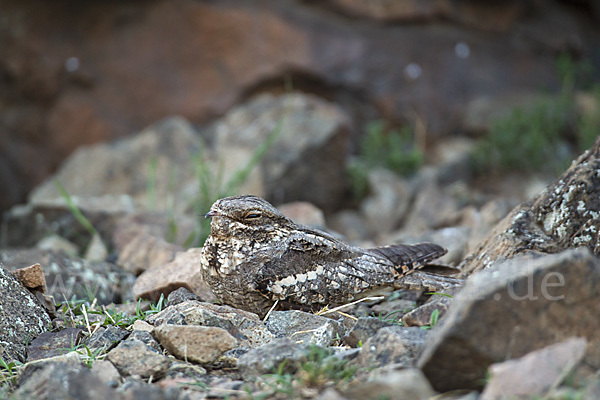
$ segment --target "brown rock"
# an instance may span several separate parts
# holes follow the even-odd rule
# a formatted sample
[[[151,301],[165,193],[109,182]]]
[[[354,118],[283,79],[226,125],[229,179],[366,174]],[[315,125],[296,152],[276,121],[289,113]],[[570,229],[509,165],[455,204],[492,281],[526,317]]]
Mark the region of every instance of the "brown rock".
[[[141,298],[153,301],[157,301],[162,293],[166,297],[173,291],[181,287],[184,287],[207,301],[214,300],[214,296],[202,279],[199,267],[199,257],[202,249],[193,248],[183,252],[178,252],[172,261],[164,265],[158,265],[139,276],[132,288],[135,299]]]
[[[436,389],[442,391],[479,387],[489,366],[493,363],[520,356],[573,336],[585,337],[589,343],[584,361],[594,368],[600,367],[600,326],[597,316],[600,312],[600,307],[597,300],[600,295],[600,261],[586,249],[573,249],[558,254],[539,257],[522,257],[498,264],[488,270],[479,272],[470,277],[464,287],[455,297],[447,314],[439,326],[431,331],[431,336],[419,361],[419,366]]]
[[[163,324],[154,329],[153,334],[164,348],[181,360],[199,363],[209,363],[213,362],[226,351],[234,348],[237,344],[237,340],[222,328],[190,325],[177,325]]]
[[[553,183],[533,201],[518,206],[501,221],[480,245],[461,263],[462,275],[467,275],[473,272],[487,268],[496,262],[512,258],[519,254],[555,253],[572,247],[588,247],[595,255],[600,255],[600,241],[598,233],[600,229],[600,176],[597,172],[600,168],[600,138],[592,147],[584,153]]]
[[[552,388],[556,388],[584,356],[587,343],[584,338],[570,338],[564,341],[527,354],[519,359],[514,359],[490,365],[490,378],[481,396],[481,400],[521,399],[529,399],[541,396]]]
[[[42,269],[39,263],[37,263],[25,268],[17,269],[13,271],[13,275],[18,279],[21,284],[27,288],[32,291],[39,291],[45,293],[47,289],[45,277]]]
[[[156,270],[169,263],[175,258],[177,253],[183,250],[182,247],[167,242],[161,238],[147,234],[141,234],[136,236],[127,244],[122,249],[117,260],[117,264],[127,271],[138,275],[147,270]]]
[[[159,313],[149,317],[148,322],[157,326],[165,324],[180,325],[193,325],[212,326],[222,328],[226,330],[240,342],[241,346],[248,347],[255,347],[260,346],[272,340],[274,336],[265,326],[256,314],[223,305],[224,306],[208,303],[203,303],[191,300],[187,301],[168,307]]]

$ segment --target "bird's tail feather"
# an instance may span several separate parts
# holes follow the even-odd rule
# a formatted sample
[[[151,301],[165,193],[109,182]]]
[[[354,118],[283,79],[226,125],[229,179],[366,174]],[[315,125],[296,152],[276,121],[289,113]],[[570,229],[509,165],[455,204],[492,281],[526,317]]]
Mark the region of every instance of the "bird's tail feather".
[[[400,273],[405,274],[412,270],[420,268],[425,265],[430,261],[437,259],[447,253],[446,249],[434,243],[422,243],[411,245],[404,245],[400,244],[368,249],[370,252],[389,259],[394,265],[396,270]]]

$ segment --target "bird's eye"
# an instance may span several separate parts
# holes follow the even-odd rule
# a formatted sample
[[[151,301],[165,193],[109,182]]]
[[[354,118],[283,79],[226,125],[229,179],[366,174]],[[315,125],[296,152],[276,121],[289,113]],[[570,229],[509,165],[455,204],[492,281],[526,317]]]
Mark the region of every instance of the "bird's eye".
[[[261,213],[257,212],[251,212],[247,214],[246,213],[245,219],[254,220],[252,219],[257,219],[261,217]]]

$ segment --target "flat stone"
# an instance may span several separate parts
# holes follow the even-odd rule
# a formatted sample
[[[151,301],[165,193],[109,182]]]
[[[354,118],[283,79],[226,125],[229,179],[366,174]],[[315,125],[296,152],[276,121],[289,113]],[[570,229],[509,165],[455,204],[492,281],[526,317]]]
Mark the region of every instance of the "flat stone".
[[[85,338],[84,343],[91,349],[97,349],[102,348],[106,351],[108,351],[116,346],[120,342],[128,336],[129,336],[130,332],[122,328],[117,327],[112,325],[108,325],[105,329],[104,327],[98,329],[92,336]]]
[[[283,372],[294,373],[302,361],[306,361],[307,357],[307,352],[306,348],[287,338],[277,338],[262,346],[247,352],[238,359],[238,368],[243,377],[247,379],[269,373],[273,372],[285,362],[283,366]]]
[[[444,317],[453,299],[442,295],[433,295],[433,298],[429,301],[421,306],[405,314],[402,318],[402,320],[405,326],[427,326],[431,324],[431,318],[434,312],[437,310],[439,320]]]
[[[0,263],[0,290],[3,294],[0,298],[0,350],[0,356],[6,361],[12,360],[25,361],[26,355],[26,345],[42,333],[49,329],[51,322],[47,313],[30,292],[18,282],[16,278]]]
[[[321,346],[328,346],[332,345],[334,341],[342,337],[344,333],[343,328],[337,321],[318,315],[297,310],[292,310],[288,311],[273,311],[266,322],[267,328],[273,333],[275,337],[287,337],[299,344],[313,344]]]
[[[363,344],[361,352],[357,359],[350,362],[359,366],[366,367],[375,367],[393,364],[406,368],[413,367],[421,353],[424,346],[428,331],[418,328],[409,328],[398,326],[380,328],[375,335],[366,340]]]
[[[199,365],[181,361],[175,361],[171,363],[164,379],[173,379],[175,380],[183,378],[188,378],[192,377],[197,381],[205,378],[207,373],[206,369]]]
[[[158,300],[161,294],[166,297],[173,291],[181,287],[183,287],[196,294],[206,301],[211,301],[215,298],[209,288],[204,282],[201,276],[199,265],[199,259],[201,252],[201,248],[192,248],[184,252],[182,251],[176,253],[173,260],[155,267],[146,271],[139,276],[132,288],[135,299],[141,298],[154,301]]]
[[[373,336],[381,329],[392,325],[390,323],[375,317],[360,317],[347,335],[343,339],[344,343],[352,347],[357,347],[360,345],[365,343],[369,338]]]
[[[189,300],[173,306],[168,307],[159,313],[148,318],[148,322],[156,326],[164,324],[181,325],[195,325],[219,327],[225,329],[235,338],[239,341],[241,347],[257,347],[268,342],[273,339],[274,335],[266,327],[256,314],[231,307]]]
[[[586,249],[573,249],[561,253],[534,258],[528,257],[516,258],[471,276],[462,290],[456,296],[447,314],[438,327],[433,329],[425,350],[419,362],[419,366],[437,390],[444,391],[459,389],[479,388],[488,368],[492,364],[523,355],[573,336],[582,336],[589,342],[584,360],[593,368],[600,368],[600,323],[597,317],[600,313],[600,261]]]
[[[221,328],[192,325],[176,325],[164,324],[155,328],[153,332],[154,335],[163,347],[176,357],[182,360],[205,364],[213,362],[226,351],[235,348],[238,341],[225,330]]]
[[[168,358],[141,341],[136,339],[130,338],[122,342],[108,353],[107,359],[112,362],[123,376],[138,375],[145,379],[151,377],[157,379],[165,375],[171,362]]]
[[[522,357],[490,365],[490,378],[481,396],[481,400],[494,400],[541,397],[550,389],[558,386],[567,375],[581,360],[585,353],[587,343],[586,339],[573,337],[566,340],[529,353]]]
[[[191,300],[202,301],[201,297],[193,293],[184,287],[180,287],[169,294],[167,298],[166,305],[167,307],[176,305],[186,301]]]
[[[154,328],[154,326],[145,321],[141,320],[137,320],[133,323],[132,327],[133,331],[142,331],[151,332]]]
[[[54,332],[44,332],[41,334],[31,342],[27,349],[28,354],[27,361],[33,361],[37,360],[65,354],[75,349],[83,337],[83,330],[79,328],[69,328]]]

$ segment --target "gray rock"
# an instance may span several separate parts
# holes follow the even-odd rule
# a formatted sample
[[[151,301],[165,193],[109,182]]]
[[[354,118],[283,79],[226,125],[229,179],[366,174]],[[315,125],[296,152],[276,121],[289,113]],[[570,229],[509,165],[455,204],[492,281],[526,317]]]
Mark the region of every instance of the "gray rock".
[[[249,351],[238,359],[238,368],[243,377],[246,379],[273,372],[283,365],[283,372],[294,373],[299,366],[299,364],[307,359],[307,352],[306,348],[287,338],[278,338],[258,348]]]
[[[230,396],[231,393],[242,392],[247,387],[247,383],[243,381],[229,378],[221,378],[212,381],[207,394],[206,392],[206,398],[212,398],[217,399],[221,398],[226,399]]]
[[[179,325],[163,324],[154,329],[153,334],[163,347],[176,357],[182,360],[198,363],[210,363],[214,361],[226,351],[234,348],[237,344],[237,340],[224,329],[217,327],[211,327],[192,325]]]
[[[118,371],[114,365],[110,361],[97,359],[92,361],[91,370],[103,383],[111,387],[117,387],[121,381],[121,377]]]
[[[587,343],[585,339],[572,337],[566,340],[529,353],[518,359],[507,360],[490,366],[490,378],[481,396],[481,400],[500,400],[508,398],[533,398],[540,397],[550,389],[557,387],[563,380],[581,360],[584,356]]]
[[[412,201],[413,191],[409,183],[390,170],[382,169],[377,169],[369,172],[368,179],[370,189],[370,193],[368,197],[364,199],[360,206],[361,212],[364,216],[371,235],[376,236],[388,233],[397,228],[400,223],[405,216]]]
[[[404,400],[424,400],[429,399],[436,394],[430,384],[420,370],[412,368],[396,371],[374,371],[371,378],[363,382],[359,382],[343,393],[348,399],[357,400],[393,399]]]
[[[118,400],[200,400],[204,398],[200,396],[187,395],[184,391],[179,388],[179,385],[163,388],[155,384],[148,383],[141,380],[129,377],[118,390],[119,396]]]
[[[438,391],[479,387],[490,364],[519,356],[575,335],[584,337],[590,342],[584,361],[595,368],[600,367],[600,327],[597,316],[600,312],[598,300],[600,293],[600,261],[584,248],[536,258],[516,258],[471,276],[462,290],[455,296],[452,306],[438,328],[432,331],[432,335],[419,362],[420,367]]]
[[[351,242],[355,242],[365,240],[368,238],[372,238],[372,235],[367,227],[366,221],[362,215],[356,211],[348,209],[337,212],[327,219],[328,225],[334,230],[341,233],[345,239]]]
[[[201,301],[201,298],[184,287],[180,287],[172,292],[168,295],[166,305],[167,307],[176,305],[182,303],[186,301],[191,300]]]
[[[151,333],[151,329],[150,331],[137,330],[133,330],[133,332],[129,335],[128,339],[134,339],[142,342],[157,352],[161,352],[162,350],[158,342],[154,338]]]
[[[422,352],[428,332],[428,331],[418,328],[409,328],[398,326],[392,326],[380,329],[376,334],[364,342],[361,353],[357,359],[351,362],[359,366],[370,368],[393,364],[406,368],[412,367]]]
[[[62,355],[56,356],[38,360],[27,362],[19,372],[18,381],[19,386],[26,382],[29,378],[47,367],[59,369],[78,369],[82,364],[81,355],[76,352],[72,351]]]
[[[260,195],[277,204],[300,200],[308,201],[327,212],[337,208],[344,199],[347,188],[347,177],[345,163],[349,143],[350,121],[342,109],[315,96],[297,93],[278,96],[264,94],[260,95],[243,105],[233,109],[214,127],[216,156],[225,162],[225,180],[250,161],[259,146],[265,142],[271,133],[277,132],[277,138],[268,150],[260,163],[260,168],[241,191]]]
[[[134,275],[124,272],[114,264],[107,262],[92,262],[76,257],[70,257],[65,254],[46,250],[31,249],[19,250],[7,250],[0,250],[0,262],[5,263],[6,267],[11,270],[38,263],[40,264],[45,274],[48,294],[53,296],[57,302],[69,301],[74,297],[79,298],[89,298],[91,293],[97,300],[99,304],[122,303],[127,299],[131,299],[131,287],[135,278]]]
[[[95,349],[104,348],[105,351],[108,351],[115,347],[120,342],[128,336],[130,335],[130,332],[126,330],[109,324],[106,328],[103,327],[94,332],[93,334],[85,339],[84,342],[90,349]]]
[[[595,255],[600,256],[600,242],[598,235],[600,228],[600,173],[600,138],[592,147],[573,162],[567,170],[532,201],[518,206],[509,213],[461,264],[462,273],[465,277],[476,271],[488,268],[497,262],[512,258],[520,254],[556,253],[569,248],[588,247]]]
[[[227,306],[223,306],[191,300],[168,307],[159,313],[148,318],[148,322],[156,326],[164,324],[181,325],[193,325],[212,326],[222,328],[226,330],[235,338],[240,341],[240,346],[247,347],[257,347],[271,340],[274,336],[265,326],[256,314],[237,309]]]
[[[107,359],[112,362],[123,376],[138,375],[144,378],[153,377],[154,380],[164,376],[171,362],[168,357],[163,355],[141,341],[134,339],[128,339],[122,342],[108,353]]]
[[[92,238],[88,232],[77,219],[63,198],[55,198],[51,200],[15,206],[2,215],[2,226],[3,232],[10,233],[2,236],[2,248],[16,248],[35,247],[42,249],[58,251],[63,250],[68,254],[74,256],[85,251]],[[88,199],[84,201],[76,196],[70,198],[99,233],[105,242],[111,237],[111,233],[120,220],[129,212],[133,212],[134,208],[132,201],[127,195],[120,196],[108,196]],[[71,242],[74,246],[51,239],[45,240],[50,234],[60,237],[62,241]]]
[[[421,297],[421,293],[417,292],[413,292],[415,299],[403,298],[394,298],[395,294],[391,294],[392,300],[387,299],[370,307],[372,314],[377,316],[378,318],[386,320],[391,323],[399,322],[404,314],[412,310],[416,307],[416,300]],[[401,296],[409,292],[402,292]]]
[[[284,215],[291,219],[296,223],[301,225],[308,226],[315,229],[326,230],[326,224],[323,211],[311,203],[303,201],[298,201],[279,205],[278,208]]]
[[[288,311],[273,311],[266,322],[267,328],[272,332],[275,337],[287,337],[299,344],[313,344],[321,346],[331,346],[335,340],[339,340],[344,334],[342,325],[334,320],[318,315],[297,310],[292,310]]]
[[[27,348],[27,361],[33,361],[65,354],[75,349],[83,337],[83,330],[79,328],[68,328],[55,332],[44,332],[34,339]]]
[[[369,338],[373,336],[381,329],[392,325],[390,323],[379,318],[371,317],[360,317],[350,331],[344,338],[344,343],[352,347],[356,347],[366,342]]]
[[[55,175],[34,189],[30,195],[30,201],[35,204],[61,197],[54,184],[55,179],[59,180],[71,196],[79,200],[81,208],[85,209],[88,200],[108,195],[118,196],[125,194],[130,195],[137,206],[144,207],[150,204],[148,186],[148,182],[152,179],[155,183],[153,198],[155,209],[167,210],[167,197],[178,203],[184,193],[182,189],[194,179],[193,159],[203,144],[199,135],[185,119],[173,117],[157,122],[135,135],[109,143],[105,143],[79,148],[63,163]],[[153,162],[157,164],[154,172],[156,176],[151,176],[151,166]]]
[[[418,328],[407,328],[400,326],[390,326],[379,330],[376,334],[363,343],[362,350],[357,359],[352,361],[353,364],[363,367],[369,368],[392,364],[396,364],[401,367],[408,368],[412,367],[421,354],[427,337],[428,331]]]
[[[14,394],[14,398],[19,399],[33,398],[43,400],[99,399],[120,399],[116,391],[101,379],[101,375],[90,369],[85,366],[79,365],[48,364],[43,368],[33,373],[21,384]]]
[[[446,313],[452,301],[452,298],[435,294],[428,302],[417,308],[405,314],[402,318],[402,320],[405,326],[426,326],[431,324],[431,318],[436,309],[439,321]]]
[[[12,360],[25,361],[26,355],[26,344],[39,335],[49,329],[51,321],[45,310],[28,290],[24,288],[0,262],[0,292],[4,295],[0,295],[0,349],[0,356],[6,361]]]
[[[436,175],[436,171],[424,167],[419,173],[416,179],[417,190],[412,208],[403,224],[403,230],[408,234],[415,235],[420,235],[429,230],[434,230],[454,225],[460,219],[460,206],[457,200],[447,188],[440,185]]]
[[[205,378],[207,373],[206,369],[199,365],[186,362],[173,361],[167,371],[164,379],[178,379],[183,378],[187,379],[192,378],[198,380]]]

